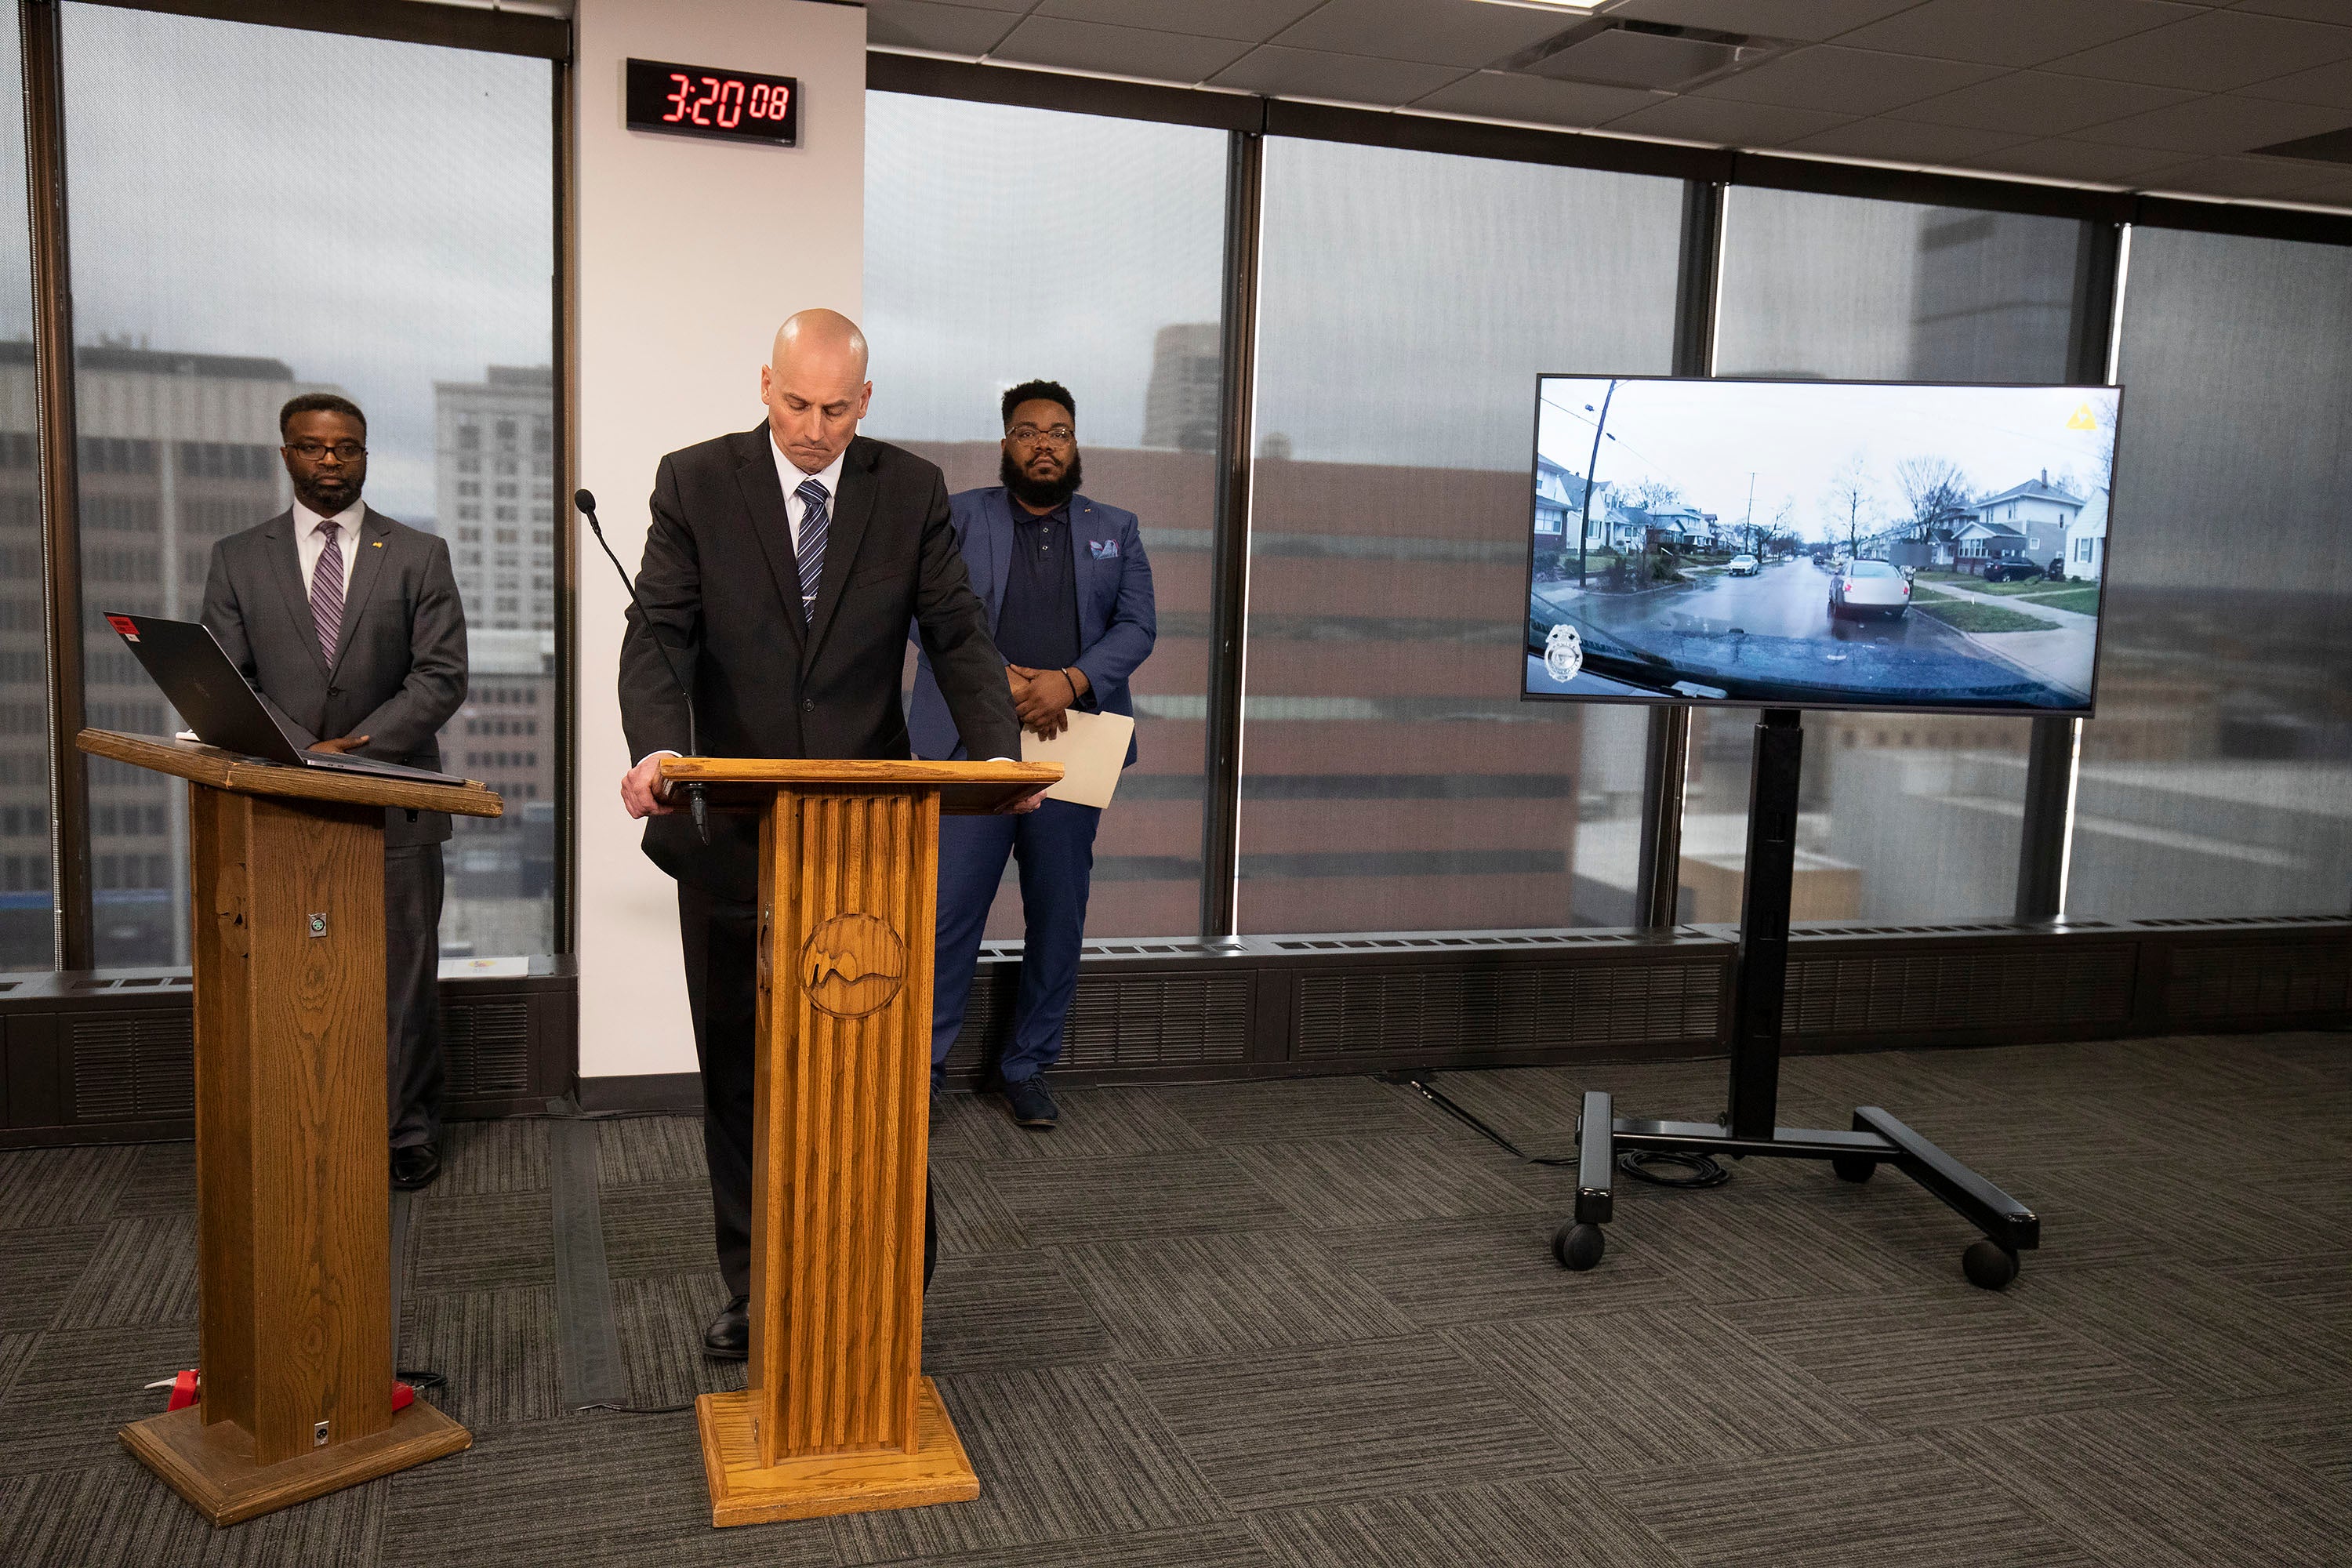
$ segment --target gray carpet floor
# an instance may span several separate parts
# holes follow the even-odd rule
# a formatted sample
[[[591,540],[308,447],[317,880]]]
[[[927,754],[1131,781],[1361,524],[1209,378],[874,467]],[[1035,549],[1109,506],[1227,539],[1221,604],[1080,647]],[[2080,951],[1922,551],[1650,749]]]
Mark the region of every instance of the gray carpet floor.
[[[436,1399],[476,1435],[471,1451],[230,1530],[213,1531],[118,1447],[117,1426],[163,1407],[142,1385],[195,1358],[190,1147],[178,1143],[0,1153],[0,1563],[21,1568],[158,1564],[705,1564],[1313,1568],[1449,1564],[2125,1567],[2352,1563],[2352,1040],[2318,1033],[1801,1058],[1786,1066],[1782,1121],[1840,1127],[1854,1102],[1884,1104],[2037,1208],[2045,1242],[2004,1294],[1970,1288],[1958,1267],[1968,1227],[1897,1174],[1850,1185],[1812,1163],[1747,1162],[1725,1187],[1689,1194],[1622,1184],[1603,1266],[1575,1276],[1549,1257],[1573,1172],[1517,1163],[1407,1090],[1361,1078],[1066,1091],[1060,1131],[1024,1133],[990,1100],[951,1096],[933,1131],[942,1258],[929,1301],[925,1353],[982,1480],[977,1503],[723,1531],[709,1529],[692,1416],[567,1410],[565,1285],[553,1240],[548,1120],[454,1126],[444,1180],[409,1205],[402,1268],[403,1363],[446,1373]],[[710,1257],[698,1125],[677,1118],[597,1121],[593,1163],[614,1331],[630,1401],[656,1406],[741,1382],[695,1349],[723,1293]],[[1722,1103],[1720,1062],[1444,1074],[1441,1087],[1532,1150],[1568,1152],[1581,1089],[1611,1088],[1622,1113],[1711,1117]]]

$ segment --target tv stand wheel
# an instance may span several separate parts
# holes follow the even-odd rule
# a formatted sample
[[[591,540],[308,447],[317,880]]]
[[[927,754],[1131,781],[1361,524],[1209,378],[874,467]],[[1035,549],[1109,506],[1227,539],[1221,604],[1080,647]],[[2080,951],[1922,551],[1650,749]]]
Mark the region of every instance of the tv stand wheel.
[[[1555,1236],[1553,1248],[1556,1258],[1562,1267],[1573,1271],[1588,1271],[1600,1262],[1605,1250],[1605,1237],[1601,1228],[1596,1225],[1572,1223],[1561,1227]]]
[[[1987,1237],[1972,1244],[1962,1253],[1963,1272],[1972,1284],[1989,1290],[2000,1290],[2015,1279],[2019,1266],[2016,1255]]]
[[[1874,1173],[1878,1162],[1863,1156],[1837,1155],[1831,1158],[1832,1170],[1839,1179],[1851,1183],[1867,1183]]]

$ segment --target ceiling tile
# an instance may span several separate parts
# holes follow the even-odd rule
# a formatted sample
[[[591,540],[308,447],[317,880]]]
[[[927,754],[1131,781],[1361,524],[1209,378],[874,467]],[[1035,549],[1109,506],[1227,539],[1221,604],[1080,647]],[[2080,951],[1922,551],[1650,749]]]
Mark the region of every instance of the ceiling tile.
[[[2055,178],[2123,184],[2131,183],[2133,177],[2150,169],[2165,166],[2172,160],[2169,153],[2053,138],[2035,141],[1984,154],[1975,162],[1990,169]]]
[[[1799,50],[1696,89],[1697,96],[1810,109],[1832,106],[1850,114],[1873,114],[1962,88],[2000,75],[2000,68],[1824,46]]]
[[[2339,176],[2333,176],[2317,185],[2297,188],[2292,195],[2292,200],[2298,204],[2329,205],[2338,207],[2352,207],[2352,172],[2347,172]]]
[[[2347,7],[2344,0],[2236,0],[2236,8],[2242,11],[2321,22],[2343,22],[2347,20]]]
[[[2190,100],[2195,95],[2178,89],[2066,77],[2038,71],[2018,72],[1892,110],[1892,118],[1990,130],[2012,130],[2030,136],[2061,135],[2090,125]]]
[[[1033,8],[1035,0],[938,0],[960,8],[983,10],[1017,16],[1025,14]]]
[[[1247,43],[1033,16],[1024,21],[991,52],[993,58],[1186,83],[1201,81],[1223,68],[1249,49]]]
[[[1467,67],[1486,66],[1555,36],[1586,20],[1577,14],[1465,0],[1329,0],[1274,40],[1286,47]]]
[[[1853,117],[1810,110],[1685,96],[1671,99],[1607,122],[1607,129],[1737,147],[1777,147],[1831,128]]]
[[[2294,160],[2251,158],[2209,158],[2152,171],[2139,176],[2136,182],[2142,189],[2238,197],[2284,196],[2330,179],[2331,172],[2326,165],[2299,163]]]
[[[1038,15],[1182,34],[1263,42],[1322,4],[1324,0],[1045,0],[1036,7]],[[1027,0],[1003,0],[1007,4],[1020,4],[1024,10]]]
[[[2076,133],[2081,140],[2215,155],[2246,151],[2341,128],[2345,117],[2339,110],[2226,95],[2215,95],[2083,129]]]
[[[2352,27],[2334,27],[2234,11],[2213,11],[2049,62],[2049,68],[2064,73],[2208,91],[2226,90],[2352,55]]]
[[[1562,81],[1510,73],[1483,71],[1465,78],[1413,102],[1413,108],[1433,111],[1585,128],[1659,101],[1659,96],[1641,89]]]
[[[1346,102],[1393,106],[1418,100],[1464,74],[1459,68],[1265,45],[1254,50],[1215,77],[1215,84],[1273,95],[1329,99]]]
[[[2021,141],[2014,133],[1926,124],[1885,119],[1859,121],[1788,143],[1792,150],[1913,163],[1955,164]]]
[[[2242,89],[2246,96],[2328,106],[2352,111],[2352,58],[2253,84]]]
[[[1849,46],[2009,66],[2030,66],[2199,14],[2197,7],[2160,0],[1935,0],[1843,36],[1840,42]]]
[[[1811,40],[1827,39],[1906,9],[1918,0],[1628,0],[1609,14],[1613,17],[1657,21],[1780,37]]]
[[[1005,12],[921,0],[867,0],[867,42],[875,46],[919,48],[978,57],[988,52],[1018,23],[1019,17]]]

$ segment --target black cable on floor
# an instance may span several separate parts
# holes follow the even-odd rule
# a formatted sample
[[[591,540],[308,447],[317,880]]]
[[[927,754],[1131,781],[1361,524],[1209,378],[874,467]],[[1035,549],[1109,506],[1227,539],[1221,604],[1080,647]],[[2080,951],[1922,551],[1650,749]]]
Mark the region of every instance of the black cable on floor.
[[[1409,1071],[1375,1074],[1377,1080],[1412,1088],[1433,1104],[1516,1158],[1530,1163],[1549,1166],[1574,1166],[1577,1163],[1577,1156],[1551,1157],[1528,1154],[1509,1139],[1465,1108],[1448,1098],[1418,1075]]]
[[[419,1390],[446,1386],[445,1375],[436,1371],[399,1369],[395,1371],[395,1380],[409,1384],[413,1389]]]
[[[1616,1163],[1622,1173],[1649,1184],[1675,1188],[1705,1188],[1723,1184],[1730,1179],[1730,1172],[1706,1154],[1674,1151],[1635,1151],[1621,1152]],[[1404,1071],[1373,1075],[1381,1081],[1412,1087],[1432,1103],[1515,1157],[1530,1163],[1554,1167],[1573,1167],[1579,1163],[1579,1156],[1532,1156],[1469,1110],[1456,1103],[1416,1073]],[[1677,1167],[1689,1173],[1685,1177],[1670,1177],[1649,1168],[1654,1165]]]
[[[635,1406],[614,1404],[595,1404],[580,1407],[574,1414],[584,1414],[591,1411],[602,1411],[609,1413],[645,1415],[670,1415],[691,1411],[696,1408],[694,1401],[682,1404],[648,1407]]]

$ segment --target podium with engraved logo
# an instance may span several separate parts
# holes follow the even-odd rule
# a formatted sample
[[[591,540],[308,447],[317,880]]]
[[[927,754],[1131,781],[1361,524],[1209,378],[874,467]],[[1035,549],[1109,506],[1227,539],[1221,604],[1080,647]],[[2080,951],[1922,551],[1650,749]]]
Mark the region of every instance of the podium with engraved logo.
[[[383,825],[385,808],[431,809],[477,816],[500,816],[501,797],[482,785],[282,765],[188,742],[85,729],[76,742],[85,753],[189,780],[201,1400],[121,1428],[121,1442],[216,1526],[231,1524],[469,1447],[467,1429],[421,1400],[394,1409],[386,1124]]]
[[[980,1485],[932,1381],[921,1374],[922,1266],[938,824],[940,814],[983,814],[1060,777],[1058,766],[1020,763],[669,758],[661,770],[671,784],[701,784],[714,809],[758,811],[761,816],[749,1371],[745,1391],[701,1395],[696,1408],[715,1526],[971,1500]]]

